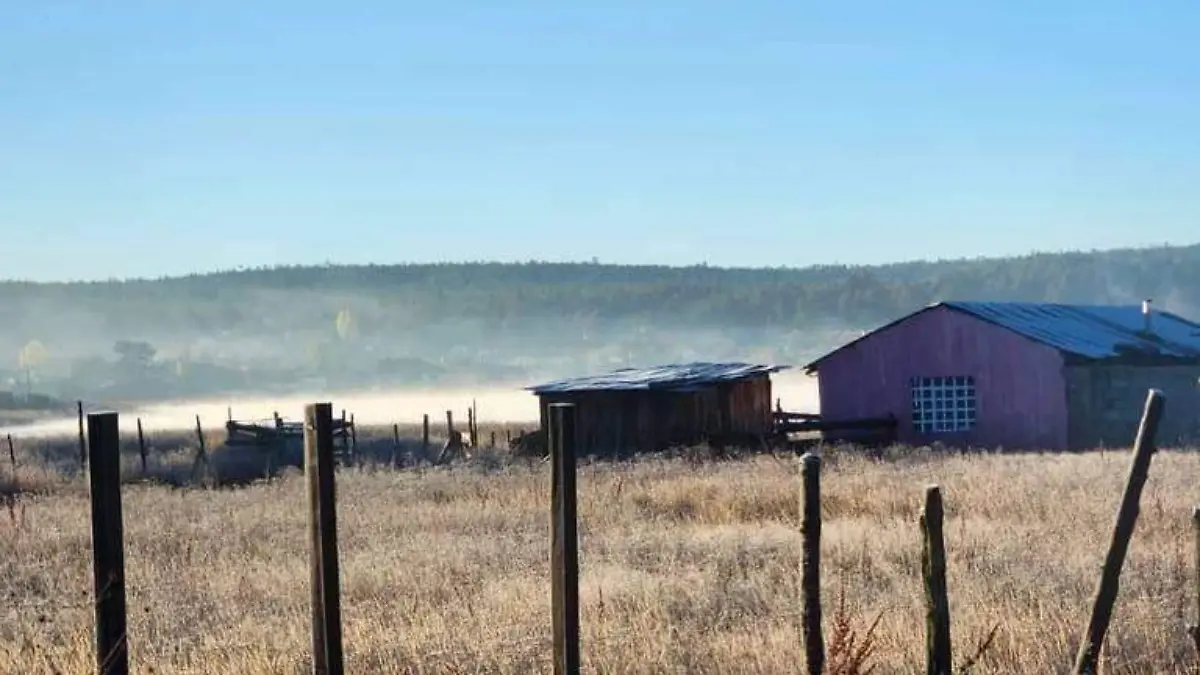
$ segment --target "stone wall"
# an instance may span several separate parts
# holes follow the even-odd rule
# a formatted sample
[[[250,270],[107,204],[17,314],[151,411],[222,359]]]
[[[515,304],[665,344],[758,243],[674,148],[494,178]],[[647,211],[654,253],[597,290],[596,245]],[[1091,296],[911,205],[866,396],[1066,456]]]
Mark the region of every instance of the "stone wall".
[[[1099,447],[1128,447],[1133,444],[1149,388],[1161,389],[1167,399],[1157,438],[1162,446],[1200,443],[1200,365],[1143,366],[1123,365],[1074,365],[1065,368],[1069,422],[1068,435],[1071,449],[1085,449]]]

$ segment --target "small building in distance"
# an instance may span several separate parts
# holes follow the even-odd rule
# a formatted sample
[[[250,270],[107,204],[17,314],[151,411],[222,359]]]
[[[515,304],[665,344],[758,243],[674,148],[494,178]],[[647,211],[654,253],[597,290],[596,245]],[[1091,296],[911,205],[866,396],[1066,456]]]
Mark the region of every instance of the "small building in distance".
[[[756,441],[772,434],[774,427],[771,375],[788,366],[696,362],[639,369],[620,369],[607,374],[555,381],[526,388],[539,397],[541,429],[547,429],[549,404],[571,403],[576,405],[577,452],[581,455],[609,455],[658,450],[707,442],[722,444]]]
[[[1132,445],[1149,388],[1161,389],[1167,399],[1158,437],[1161,444],[1189,444],[1200,437],[1200,324],[1155,308],[1147,301],[1140,306],[1100,306],[1003,302],[940,302],[872,331],[805,366],[806,373],[818,375],[821,419],[834,420],[894,415],[898,421],[896,436],[900,443],[1028,449],[1062,450]]]

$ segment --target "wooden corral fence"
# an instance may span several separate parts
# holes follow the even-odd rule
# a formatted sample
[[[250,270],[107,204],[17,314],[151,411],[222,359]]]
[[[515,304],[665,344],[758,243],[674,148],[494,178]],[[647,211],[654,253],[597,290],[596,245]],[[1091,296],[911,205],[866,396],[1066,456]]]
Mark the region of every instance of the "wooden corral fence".
[[[466,408],[466,428],[456,423],[455,410],[445,410],[444,442],[435,447],[433,443],[434,426],[428,413],[421,417],[419,446],[406,456],[403,449],[413,438],[402,436],[400,423],[391,424],[390,455],[385,457],[387,463],[396,469],[423,460],[435,465],[444,464],[458,458],[470,458],[476,448],[503,448],[519,455],[545,454],[544,431],[528,433],[523,429],[514,430],[506,426],[498,432],[494,427],[485,439],[480,432],[477,404],[473,399]],[[276,410],[269,419],[235,420],[232,408],[228,408],[224,425],[224,440],[218,443],[247,460],[246,465],[257,465],[269,476],[274,476],[277,469],[288,464],[302,467],[304,428],[303,421],[285,419]],[[190,469],[182,479],[176,473],[164,480],[219,483],[222,478],[211,472],[212,428],[206,426],[197,414],[191,431],[192,441],[184,443],[191,449]],[[360,453],[359,428],[353,412],[343,409],[333,418],[334,465],[352,467],[367,461],[366,455]],[[155,455],[155,440],[144,427],[142,417],[135,420],[137,453],[142,477],[152,478],[151,460]],[[87,416],[85,404],[78,400],[78,468],[85,472],[89,465],[89,442],[86,430]],[[7,447],[10,473],[16,479],[18,466],[17,439],[10,433],[0,438],[0,458]],[[172,451],[179,448],[178,439],[172,438]]]
[[[95,608],[96,670],[101,675],[123,675],[128,672],[129,639],[126,616],[126,589],[120,483],[118,413],[98,412],[86,416],[86,440],[90,481]],[[301,427],[310,510],[312,673],[322,675],[340,675],[344,672],[336,504],[335,429],[339,427],[330,403],[315,403],[305,406],[305,419]],[[551,464],[550,524],[553,667],[554,675],[575,675],[581,672],[575,425],[575,406],[565,403],[551,405],[547,433]],[[1119,579],[1138,514],[1138,504],[1155,449],[1155,438],[1165,403],[1162,392],[1150,389],[1133,447],[1128,479],[1111,533],[1109,548],[1081,636],[1073,671],[1077,675],[1095,675],[1118,591]],[[924,491],[919,527],[926,610],[924,615],[927,669],[929,675],[950,675],[968,668],[989,648],[996,629],[978,646],[975,654],[955,665],[946,574],[943,494],[939,485],[928,485]],[[821,458],[809,452],[800,459],[800,529],[802,541],[800,614],[803,661],[796,670],[811,675],[839,671],[837,663],[828,663],[823,628],[821,586]],[[1200,608],[1200,510],[1191,513],[1195,539],[1197,575],[1197,603]],[[1200,615],[1189,629],[1200,656]]]

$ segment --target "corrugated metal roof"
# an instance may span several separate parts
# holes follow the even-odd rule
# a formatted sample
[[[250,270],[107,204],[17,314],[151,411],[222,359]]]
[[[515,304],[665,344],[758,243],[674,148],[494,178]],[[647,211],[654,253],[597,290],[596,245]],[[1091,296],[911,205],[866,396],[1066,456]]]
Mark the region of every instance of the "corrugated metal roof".
[[[828,358],[846,348],[923,312],[942,307],[971,315],[1072,355],[1089,359],[1109,359],[1138,353],[1167,358],[1200,359],[1200,325],[1170,312],[1151,307],[1150,333],[1145,332],[1145,319],[1140,305],[1094,305],[1014,302],[946,301],[931,305],[891,322],[845,344],[806,365],[805,372],[811,374]]]
[[[951,301],[938,304],[978,317],[1065,352],[1088,358],[1101,359],[1119,356],[1134,352],[1174,357],[1200,357],[1200,325],[1168,312],[1151,307],[1149,332],[1145,332],[1145,320],[1141,306],[1081,305],[1004,302],[979,302]]]
[[[694,389],[702,385],[742,379],[753,376],[777,372],[789,368],[781,365],[760,365],[741,363],[724,363],[694,362],[682,364],[673,364],[641,369],[629,368],[616,370],[606,374],[559,380],[525,388],[538,394],[586,391],[629,391],[655,389],[674,390]]]

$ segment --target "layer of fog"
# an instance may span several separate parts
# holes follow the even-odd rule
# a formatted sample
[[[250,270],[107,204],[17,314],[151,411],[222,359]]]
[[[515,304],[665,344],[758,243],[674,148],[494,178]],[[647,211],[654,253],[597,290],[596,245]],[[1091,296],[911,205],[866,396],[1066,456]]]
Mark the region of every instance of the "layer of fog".
[[[303,392],[277,397],[244,397],[236,396],[165,402],[121,413],[120,426],[124,432],[135,432],[138,417],[147,431],[187,430],[194,427],[198,414],[205,429],[221,429],[230,412],[239,421],[270,420],[276,412],[286,420],[300,420],[306,403],[331,402],[337,415],[343,408],[360,425],[420,424],[423,415],[428,414],[434,424],[442,424],[447,410],[453,411],[456,419],[465,421],[468,410],[474,401],[481,422],[537,425],[537,398],[519,385],[473,389],[444,389],[356,392]],[[775,375],[772,392],[786,410],[819,412],[816,380],[794,370]],[[0,432],[27,438],[77,434],[77,419],[73,416],[25,425],[0,428]]]

